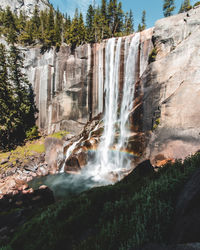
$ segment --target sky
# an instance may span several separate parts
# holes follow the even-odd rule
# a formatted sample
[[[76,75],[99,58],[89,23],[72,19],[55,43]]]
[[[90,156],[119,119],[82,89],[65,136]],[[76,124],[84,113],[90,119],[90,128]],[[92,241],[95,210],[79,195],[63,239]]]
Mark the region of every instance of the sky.
[[[124,11],[128,11],[132,9],[134,17],[135,28],[136,30],[138,25],[141,21],[142,12],[145,8],[146,12],[146,19],[147,27],[151,27],[154,26],[155,21],[163,17],[162,7],[163,3],[163,0],[121,0],[123,8]],[[55,8],[59,7],[60,11],[64,13],[68,13],[69,15],[73,17],[75,9],[78,8],[84,15],[87,11],[88,5],[93,3],[93,1],[95,1],[97,5],[101,3],[101,0],[49,0],[51,4],[52,3]],[[183,0],[175,0],[176,9],[174,13],[177,13]],[[191,4],[193,5],[198,0],[191,0]]]

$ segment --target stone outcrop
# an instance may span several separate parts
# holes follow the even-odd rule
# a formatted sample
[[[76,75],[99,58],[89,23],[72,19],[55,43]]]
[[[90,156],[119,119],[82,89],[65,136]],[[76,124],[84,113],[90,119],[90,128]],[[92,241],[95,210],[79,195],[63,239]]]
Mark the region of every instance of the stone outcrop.
[[[0,8],[2,9],[6,9],[7,6],[9,6],[12,12],[19,14],[21,10],[22,11],[24,12],[29,16],[31,16],[33,13],[35,6],[37,6],[39,10],[44,10],[50,7],[48,6],[50,5],[48,0],[1,0],[0,3]]]
[[[36,96],[36,102],[39,110],[38,121],[39,128],[46,131],[46,133],[50,133],[61,130],[66,130],[74,134],[78,134],[83,129],[83,125],[89,120],[89,110],[88,106],[90,90],[89,91],[90,81],[90,69],[89,65],[91,51],[89,45],[85,45],[80,47],[75,50],[74,54],[72,54],[69,46],[65,46],[63,45],[57,53],[55,49],[51,49],[43,54],[41,54],[40,48],[28,48],[24,49],[25,59],[25,68],[29,79],[33,86]]]
[[[154,28],[153,39],[154,45],[157,51],[156,61],[150,64],[142,76],[140,84],[142,89],[143,98],[142,99],[143,111],[141,112],[142,116],[142,127],[143,131],[148,131],[153,130],[150,141],[148,145],[147,155],[150,156],[151,160],[154,165],[157,156],[162,154],[163,159],[180,158],[185,158],[187,155],[195,153],[200,147],[200,118],[199,114],[200,110],[200,100],[199,96],[200,90],[200,70],[199,72],[200,64],[199,46],[200,42],[200,23],[199,19],[200,15],[200,8],[196,8],[188,12],[157,21]]]

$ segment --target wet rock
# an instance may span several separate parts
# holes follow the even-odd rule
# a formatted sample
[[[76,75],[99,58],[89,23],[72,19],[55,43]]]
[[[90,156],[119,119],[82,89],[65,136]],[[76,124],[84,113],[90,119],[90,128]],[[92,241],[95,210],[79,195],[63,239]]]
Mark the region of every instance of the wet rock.
[[[88,160],[88,156],[87,152],[83,151],[82,151],[78,153],[77,152],[76,156],[79,163],[79,165],[81,168],[87,165]]]
[[[65,162],[65,166],[64,171],[67,172],[76,172],[81,170],[81,168],[78,160],[76,156],[72,156]]]
[[[9,162],[9,160],[7,159],[3,159],[0,164],[1,165],[3,165]]]
[[[72,139],[74,136],[73,134],[68,134],[63,137],[63,141],[67,141]]]
[[[28,165],[30,166],[25,165],[24,168],[26,170],[30,172],[36,172],[38,170],[38,166],[36,165],[32,166]]]

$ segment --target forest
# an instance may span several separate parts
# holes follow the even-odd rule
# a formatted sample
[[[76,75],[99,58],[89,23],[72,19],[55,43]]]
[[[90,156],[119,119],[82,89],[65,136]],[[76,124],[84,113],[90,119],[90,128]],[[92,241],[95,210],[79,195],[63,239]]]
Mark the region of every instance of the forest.
[[[59,47],[63,42],[70,45],[74,48],[79,45],[86,43],[95,43],[107,38],[132,34],[134,30],[133,19],[133,15],[132,11],[124,13],[122,9],[122,3],[116,0],[112,0],[107,4],[106,0],[102,0],[102,3],[100,7],[95,8],[90,4],[86,16],[86,21],[84,21],[83,14],[76,9],[73,19],[67,15],[62,14],[57,8],[56,12],[51,5],[49,10],[42,11],[40,12],[36,5],[31,19],[22,12],[19,15],[13,14],[8,6],[6,10],[0,12],[0,34],[6,37],[7,43],[18,43],[24,45],[28,45],[41,44],[44,49],[53,46]],[[143,14],[143,23],[140,29],[145,29],[145,11]]]

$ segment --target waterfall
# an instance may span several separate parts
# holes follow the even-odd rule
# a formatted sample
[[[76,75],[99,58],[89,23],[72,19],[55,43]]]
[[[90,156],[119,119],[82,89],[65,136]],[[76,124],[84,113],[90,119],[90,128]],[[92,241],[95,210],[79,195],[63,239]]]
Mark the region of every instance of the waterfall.
[[[106,70],[104,91],[105,91],[105,103],[104,126],[104,130],[98,150],[97,154],[96,165],[95,169],[93,173],[95,180],[100,181],[106,175],[110,173],[118,174],[120,180],[120,171],[130,169],[130,160],[121,151],[126,148],[126,145],[129,134],[129,114],[133,107],[136,77],[136,67],[137,63],[140,38],[140,34],[138,32],[130,41],[130,37],[125,38],[124,53],[125,57],[124,61],[125,65],[124,74],[123,94],[121,106],[119,108],[119,83],[120,65],[121,45],[122,39],[118,38],[117,44],[115,49],[115,39],[113,38],[108,40],[105,51],[106,55],[105,70]]]
[[[136,34],[132,39],[128,52],[128,56],[126,60],[125,67],[123,94],[120,116],[119,124],[120,130],[120,136],[118,142],[118,149],[122,149],[125,145],[127,140],[127,138],[129,135],[129,114],[133,107],[134,96],[136,79],[136,70],[138,57],[138,53],[140,38],[140,33],[136,33]]]
[[[104,66],[103,54],[104,44],[100,45],[98,53],[98,92],[98,111],[103,112],[103,103],[105,102],[103,122],[104,122],[104,131],[99,145],[97,150],[95,159],[91,160],[82,172],[83,176],[86,176],[96,182],[105,183],[105,177],[112,173],[116,178],[121,179],[121,173],[125,170],[130,170],[131,166],[131,159],[121,151],[126,151],[128,139],[130,135],[129,117],[130,113],[133,108],[134,100],[135,85],[137,78],[138,53],[140,40],[140,34],[138,33],[133,36],[126,37],[124,45],[124,77],[123,90],[121,104],[119,102],[120,77],[121,71],[120,65],[122,45],[122,38],[112,38],[107,40],[105,47],[105,64]],[[67,159],[82,139],[74,143],[68,148],[66,158]],[[104,79],[104,75],[103,70],[105,66],[105,82]],[[89,132],[89,140],[92,134],[93,133]],[[98,123],[95,128],[95,131],[98,127]],[[103,101],[104,95],[106,100]],[[62,171],[64,171],[64,167],[63,165]]]
[[[103,77],[104,79],[103,68],[103,54],[104,44],[100,44],[100,47],[98,51],[98,60],[99,58],[98,63],[99,63],[98,66],[98,113],[102,113],[103,111],[103,89],[104,81]]]
[[[74,142],[74,144],[73,142],[71,146],[69,146],[69,148],[67,150],[64,163],[60,171],[60,173],[64,173],[65,163],[66,165],[66,160],[68,160],[68,159],[76,147],[80,142],[83,138],[78,139],[80,140]]]

